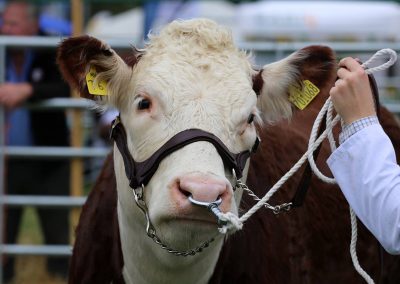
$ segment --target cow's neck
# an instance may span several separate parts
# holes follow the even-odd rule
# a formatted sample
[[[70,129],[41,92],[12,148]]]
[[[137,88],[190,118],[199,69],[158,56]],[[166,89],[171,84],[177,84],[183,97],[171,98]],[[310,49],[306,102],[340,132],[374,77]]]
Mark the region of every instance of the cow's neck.
[[[125,280],[127,284],[156,283],[181,283],[204,284],[208,282],[214,271],[223,243],[224,236],[220,235],[205,249],[194,256],[183,257],[172,254],[163,249],[151,239],[147,236],[145,228],[146,224],[145,217],[136,204],[124,170],[122,158],[118,150],[114,148],[114,162],[116,173],[118,192],[118,219],[120,231],[120,237],[124,263],[123,274]],[[241,191],[235,193],[235,198],[236,204],[239,204],[241,197]],[[244,172],[244,177],[247,177],[248,165],[246,165]],[[215,236],[210,235],[210,238]]]
[[[118,216],[121,238],[121,245],[124,262],[123,275],[127,284],[156,283],[191,283],[196,284],[207,283],[213,273],[223,242],[222,238],[216,240],[206,249],[195,256],[181,257],[183,256],[176,256],[163,250],[160,246],[154,243],[146,234],[143,220],[135,220],[134,215],[127,215],[123,208],[118,204]]]
[[[121,246],[124,263],[123,273],[124,279],[127,284],[155,283],[163,284],[178,283],[189,283],[198,284],[207,283],[211,277],[218,259],[223,243],[223,236],[221,235],[205,249],[200,253],[194,256],[183,257],[174,255],[164,250],[146,235],[146,224],[144,215],[135,203],[132,191],[128,184],[124,169],[121,154],[114,148],[114,161],[117,184],[118,200],[117,207]]]

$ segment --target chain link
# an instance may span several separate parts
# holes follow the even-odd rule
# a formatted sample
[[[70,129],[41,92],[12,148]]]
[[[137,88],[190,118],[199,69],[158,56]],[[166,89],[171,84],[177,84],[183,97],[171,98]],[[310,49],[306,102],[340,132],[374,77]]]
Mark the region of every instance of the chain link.
[[[270,210],[276,215],[277,215],[283,212],[287,212],[291,210],[292,208],[292,204],[291,202],[287,203],[283,203],[279,205],[276,205],[274,206],[266,202],[265,201],[264,207]],[[249,189],[247,185],[240,180],[237,180],[235,188],[236,187],[237,189],[241,189],[245,191],[249,196],[253,197],[254,200],[259,201],[261,200],[253,191]]]

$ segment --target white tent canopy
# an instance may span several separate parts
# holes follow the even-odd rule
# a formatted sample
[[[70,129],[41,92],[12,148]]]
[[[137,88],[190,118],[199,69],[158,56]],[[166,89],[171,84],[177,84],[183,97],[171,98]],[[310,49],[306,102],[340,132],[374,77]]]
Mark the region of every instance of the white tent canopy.
[[[238,32],[244,40],[342,40],[363,41],[374,40],[398,40],[400,36],[400,8],[398,4],[393,2],[377,1],[262,1],[260,2],[240,5],[237,12],[238,18]]]
[[[143,13],[141,8],[136,8],[116,15],[112,15],[108,12],[101,12],[92,17],[88,23],[87,27],[85,32],[91,35],[102,39],[113,38],[129,38],[133,44],[133,42],[139,42],[142,36],[143,30]]]
[[[226,1],[186,1],[188,2],[170,0],[168,1],[161,1],[156,14],[155,21],[152,29],[157,30],[164,25],[174,19],[187,19],[200,17],[212,19],[235,30],[236,5]],[[144,16],[141,8],[136,8],[117,15],[112,15],[107,12],[102,12],[95,15],[89,22],[86,32],[94,36],[101,38],[129,38],[138,43],[143,38],[143,30]]]
[[[184,3],[170,0],[161,2],[153,28],[157,29],[175,18],[186,19],[197,17],[203,17],[212,19],[231,28],[235,37],[239,41],[283,41],[330,41],[334,40],[341,41],[345,40],[354,41],[393,41],[400,40],[400,5],[394,2],[378,1],[262,1],[251,3],[235,5],[226,1],[188,1]],[[135,42],[140,42],[143,36],[143,27],[144,17],[142,9],[138,8],[116,15],[111,15],[107,13],[100,13],[94,16],[89,22],[86,32],[100,38],[128,38]]]

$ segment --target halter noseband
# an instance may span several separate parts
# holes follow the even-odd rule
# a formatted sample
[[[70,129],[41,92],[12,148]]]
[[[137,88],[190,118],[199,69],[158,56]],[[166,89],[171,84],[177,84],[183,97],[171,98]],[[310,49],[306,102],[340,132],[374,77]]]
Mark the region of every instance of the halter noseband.
[[[259,138],[257,137],[251,150],[246,150],[236,154],[231,153],[221,140],[213,134],[199,129],[191,129],[185,130],[176,134],[147,159],[141,162],[135,161],[129,151],[127,144],[127,135],[123,125],[118,115],[112,124],[110,136],[115,142],[122,156],[124,162],[126,175],[129,181],[129,185],[133,190],[148,183],[156,171],[161,161],[167,156],[177,150],[189,144],[199,141],[204,141],[212,143],[217,150],[223,161],[225,166],[235,171],[238,180],[242,177],[244,168],[247,160],[252,152],[255,152],[260,142]]]

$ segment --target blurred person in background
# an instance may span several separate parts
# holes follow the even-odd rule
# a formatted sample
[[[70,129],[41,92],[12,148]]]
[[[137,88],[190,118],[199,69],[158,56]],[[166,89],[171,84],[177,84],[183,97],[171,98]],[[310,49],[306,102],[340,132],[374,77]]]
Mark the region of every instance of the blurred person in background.
[[[39,110],[29,110],[23,104],[35,102],[54,97],[67,97],[70,93],[68,86],[62,80],[55,62],[55,49],[34,50],[20,47],[22,48],[8,48],[6,54],[6,78],[5,83],[0,84],[0,104],[6,112],[5,143],[9,146],[69,146],[69,139],[65,111]],[[14,195],[18,194],[31,195],[69,195],[69,161],[60,159],[26,159],[9,157],[6,162],[6,194]],[[41,34],[39,30],[37,8],[28,2],[18,1],[9,1],[2,14],[1,34],[7,36],[33,36]],[[45,243],[65,245],[69,243],[69,211],[65,209],[57,209],[39,208],[38,213]],[[15,243],[18,234],[21,218],[22,208],[18,207],[6,208],[5,215],[5,238],[4,243],[11,244]],[[48,258],[47,267],[50,273],[65,277],[68,269],[68,258]],[[3,277],[6,282],[14,277],[14,257],[5,256],[2,262],[3,268]]]

